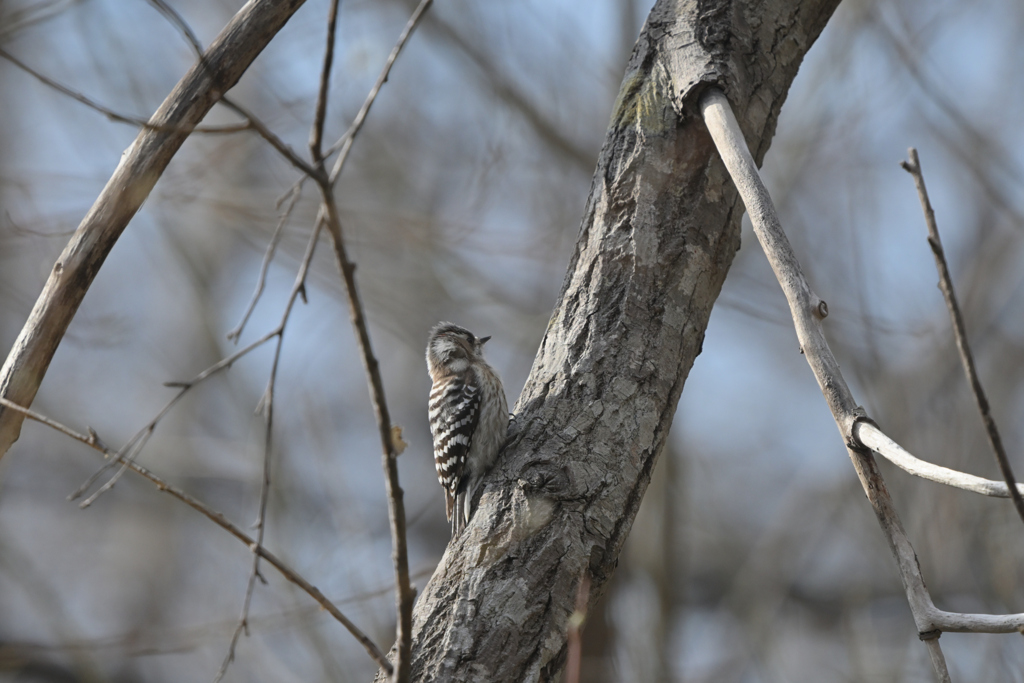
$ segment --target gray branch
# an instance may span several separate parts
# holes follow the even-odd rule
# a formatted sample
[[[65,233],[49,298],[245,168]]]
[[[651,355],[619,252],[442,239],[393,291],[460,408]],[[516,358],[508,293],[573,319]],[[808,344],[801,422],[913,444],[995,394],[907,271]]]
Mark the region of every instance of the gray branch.
[[[0,372],[0,396],[20,405],[30,406],[54,354],[93,279],[118,238],[147,197],[172,158],[192,130],[213,106],[238,80],[252,62],[305,0],[251,0],[231,19],[204,55],[179,82],[134,141],[124,153],[118,166],[55,264],[41,293]],[[18,438],[24,416],[7,408],[0,408],[0,458]]]
[[[943,631],[1000,633],[1024,632],[1024,614],[995,615],[951,613],[936,609],[923,579],[917,557],[893,504],[870,450],[875,443],[889,450],[896,445],[875,427],[856,403],[840,372],[838,363],[828,346],[821,323],[827,314],[827,307],[811,290],[784,232],[770,196],[750,155],[729,101],[718,88],[709,88],[701,99],[700,106],[709,130],[750,215],[755,233],[765,252],[789,303],[800,346],[817,380],[847,447],[866,494],[890,545],[920,637],[926,642],[936,678],[942,682],[950,681],[950,677],[937,640]]]
[[[1007,498],[1011,495],[1006,483],[1001,481],[994,481],[941,466],[916,458],[885,434],[876,426],[868,422],[857,422],[854,426],[852,434],[855,440],[879,454],[908,473],[928,480],[988,496]],[[1015,483],[1016,489],[1024,495],[1024,484]]]

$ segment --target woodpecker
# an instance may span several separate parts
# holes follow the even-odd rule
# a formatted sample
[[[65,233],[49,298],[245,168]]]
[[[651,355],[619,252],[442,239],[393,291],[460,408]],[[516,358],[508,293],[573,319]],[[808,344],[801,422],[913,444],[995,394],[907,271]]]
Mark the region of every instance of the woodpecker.
[[[478,338],[466,329],[448,322],[440,322],[430,332],[426,355],[427,364],[432,383],[428,406],[436,471],[445,494],[446,514],[451,525],[453,537],[462,532],[470,518],[470,506],[479,483],[492,466],[506,439],[509,419],[506,397],[500,378],[483,358],[482,347],[491,337]]]

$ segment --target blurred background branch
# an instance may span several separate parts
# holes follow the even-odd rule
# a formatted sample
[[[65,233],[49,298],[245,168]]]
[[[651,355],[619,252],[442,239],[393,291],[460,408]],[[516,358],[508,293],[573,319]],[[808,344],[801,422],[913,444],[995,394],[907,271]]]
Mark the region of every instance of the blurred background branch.
[[[920,210],[895,164],[909,141],[928,155],[930,191],[945,227],[944,246],[994,414],[1018,472],[1024,402],[1024,258],[1019,179],[983,152],[994,148],[1020,169],[1024,93],[1013,87],[1023,55],[1024,8],[1016,1],[845,1],[801,68],[762,168],[795,248],[829,309],[830,341],[855,394],[899,443],[945,467],[999,479],[998,468],[975,457],[987,444],[959,368],[930,258],[920,244]],[[684,392],[669,442],[605,599],[587,614],[582,681],[922,681],[931,673],[888,552],[798,349],[777,284],[748,227]],[[524,383],[570,258],[593,169],[544,136],[499,86],[515,87],[557,137],[596,160],[626,59],[649,7],[632,1],[527,3],[448,1],[430,9],[500,71],[498,84],[427,21],[383,88],[337,187],[338,206],[360,281],[393,417],[411,446],[398,461],[409,510],[409,574],[418,582],[437,564],[448,538],[423,407],[429,386],[421,355],[427,328],[449,318],[485,334],[511,399]],[[0,465],[0,542],[31,561],[0,563],[0,648],[36,644],[0,661],[1,679],[177,681],[210,678],[222,659],[252,556],[222,541],[223,532],[132,476],[85,512],[62,501],[94,469],[62,435],[29,424]],[[294,167],[254,135],[194,136],[181,149],[107,261],[67,333],[33,405],[69,424],[91,424],[112,443],[123,443],[167,402],[166,380],[193,376],[236,350],[224,335],[242,319],[281,215],[275,204],[296,178]],[[378,643],[390,643],[395,627],[393,592],[375,593],[392,570],[386,502],[376,457],[379,438],[332,254],[322,250],[311,262],[308,287],[314,306],[298,307],[281,360],[267,528],[277,556],[331,596],[374,594],[343,609]],[[64,243],[136,134],[0,62],[0,338],[10,348]],[[0,0],[0,46],[40,72],[120,112],[152,112],[195,58],[176,30],[145,2]],[[273,349],[262,347],[184,397],[138,460],[233,519],[249,519],[260,492],[264,424],[250,412],[263,392]],[[1008,504],[918,482],[879,462],[937,602],[963,612],[1020,612],[1024,604],[1019,522]],[[308,596],[271,573],[268,588],[253,594],[251,639],[244,639],[225,680],[366,680],[376,665],[333,621],[307,612]],[[326,0],[309,0],[231,93],[295,151],[307,145],[320,74]],[[342,4],[324,140],[340,139],[377,78],[412,6],[355,0]],[[305,192],[282,228],[263,294],[237,344],[242,348],[275,326],[315,224],[321,198]],[[954,680],[1002,683],[1019,679],[1024,657],[1016,640],[948,633],[941,638]],[[181,0],[170,3],[208,44],[241,4],[233,0]],[[223,625],[179,653],[170,635],[205,624]],[[880,22],[931,76],[926,84],[907,69]],[[138,648],[83,651],[104,638],[136,640]],[[237,125],[237,114],[215,107],[201,125]],[[974,123],[969,131],[934,100],[936,92]]]

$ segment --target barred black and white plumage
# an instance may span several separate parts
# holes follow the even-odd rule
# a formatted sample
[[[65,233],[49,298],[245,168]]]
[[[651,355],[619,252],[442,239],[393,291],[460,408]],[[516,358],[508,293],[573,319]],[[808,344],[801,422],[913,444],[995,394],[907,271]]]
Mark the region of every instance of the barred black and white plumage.
[[[435,465],[439,480],[445,492],[446,514],[452,525],[452,535],[462,532],[469,520],[472,498],[480,481],[493,464],[506,438],[508,423],[507,402],[500,379],[483,358],[482,346],[490,337],[478,338],[464,328],[442,321],[431,330],[426,355],[428,370],[433,381],[429,402],[429,420],[433,438]]]

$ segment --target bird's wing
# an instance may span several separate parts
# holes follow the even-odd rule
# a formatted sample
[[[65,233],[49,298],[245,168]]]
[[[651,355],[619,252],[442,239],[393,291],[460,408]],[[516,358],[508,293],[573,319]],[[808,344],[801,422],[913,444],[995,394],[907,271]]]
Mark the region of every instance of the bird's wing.
[[[429,407],[433,438],[435,465],[439,479],[445,492],[446,512],[448,520],[452,519],[456,497],[480,414],[480,390],[472,373],[467,373],[463,376],[454,378],[432,393]]]

